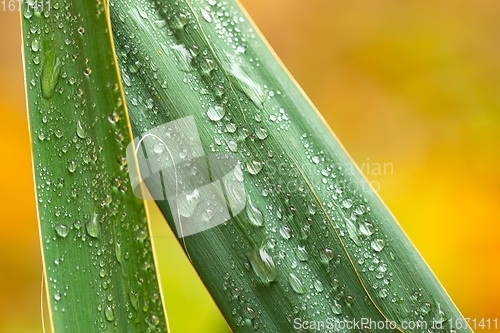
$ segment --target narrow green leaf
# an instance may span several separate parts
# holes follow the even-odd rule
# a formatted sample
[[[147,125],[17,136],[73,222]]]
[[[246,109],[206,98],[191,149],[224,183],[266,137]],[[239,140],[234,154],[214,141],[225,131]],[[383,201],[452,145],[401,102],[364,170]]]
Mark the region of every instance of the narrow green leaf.
[[[234,332],[290,332],[298,330],[354,332],[376,330],[411,332],[431,331],[448,332],[470,332],[457,309],[390,213],[368,184],[307,99],[280,65],[235,1],[203,0],[153,0],[137,2],[113,0],[111,4],[112,23],[134,134],[141,138],[144,177],[148,187],[205,284]],[[210,159],[210,153],[231,154],[241,162],[241,168],[222,173],[215,164],[200,162],[200,145]],[[363,319],[369,327],[351,326]],[[224,212],[231,218],[222,224]],[[310,325],[334,325],[328,329]],[[245,207],[241,212],[234,207]]]
[[[125,148],[130,142],[131,132],[122,100],[123,96],[113,49],[108,14],[103,2],[87,1],[29,1],[22,4],[23,41],[28,105],[40,232],[51,322],[54,332],[167,332],[167,327],[155,269],[144,203],[133,195],[128,181]]]

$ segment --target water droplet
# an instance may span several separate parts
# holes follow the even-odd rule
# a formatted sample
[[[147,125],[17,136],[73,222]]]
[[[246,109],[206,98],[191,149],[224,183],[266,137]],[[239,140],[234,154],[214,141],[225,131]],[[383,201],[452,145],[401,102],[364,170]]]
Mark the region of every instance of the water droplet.
[[[263,91],[262,87],[253,80],[245,73],[239,63],[234,59],[229,63],[225,63],[225,67],[226,71],[230,73],[237,88],[243,92],[258,108],[262,108],[263,104],[267,97],[266,93]]]
[[[88,234],[88,235],[94,238],[99,238],[100,234],[100,224],[98,220],[98,216],[97,214],[93,214],[92,218],[87,222],[86,226],[86,230]]]
[[[277,270],[274,262],[272,257],[268,254],[265,248],[261,247],[257,252],[252,254],[249,259],[253,270],[256,275],[261,279],[261,281],[267,284],[275,280],[277,276]]]
[[[205,60],[201,62],[201,67],[203,74],[208,75],[214,70],[216,66],[215,62],[211,59],[210,58],[203,59]]]
[[[322,292],[324,289],[323,285],[319,280],[315,280],[313,284],[314,287],[317,292]]]
[[[53,50],[49,50],[46,55],[43,66],[41,78],[41,84],[42,96],[47,99],[52,98],[55,92],[55,88],[58,82],[61,68],[62,64],[59,58],[55,55]]]
[[[208,116],[210,120],[215,121],[219,121],[224,117],[225,113],[225,111],[223,107],[219,105],[209,107],[207,112],[207,116]]]
[[[87,67],[84,71],[85,72],[83,72],[85,76],[90,76],[92,72],[91,68]]]
[[[312,161],[314,164],[318,164],[320,161],[319,157],[318,156],[314,156],[312,157]]]
[[[177,202],[177,206],[179,214],[184,217],[190,217],[201,200],[201,195],[200,197],[199,189],[196,189],[190,193],[186,193],[178,196]]]
[[[164,152],[166,148],[165,144],[162,142],[158,142],[153,146],[153,150],[156,154],[160,154]]]
[[[362,222],[361,224],[360,222],[359,229],[360,233],[366,236],[370,236],[373,234],[374,230],[374,228],[372,224],[368,222]]]
[[[303,294],[307,292],[307,290],[301,281],[294,273],[290,273],[289,276],[288,280],[290,284],[290,285],[295,292],[299,294]]]
[[[120,116],[118,112],[114,111],[113,111],[111,115],[110,115],[108,119],[110,123],[116,123],[120,120]]]
[[[268,135],[268,131],[264,128],[260,127],[255,129],[255,133],[258,139],[262,140],[266,139]]]
[[[389,294],[387,289],[383,288],[379,291],[378,295],[379,293],[379,297],[384,298],[388,296]]]
[[[31,44],[31,48],[33,52],[38,52],[40,48],[40,43],[38,39],[33,39]]]
[[[263,165],[261,162],[257,161],[251,161],[246,164],[247,169],[250,174],[255,175],[259,173],[262,169]]]
[[[137,8],[137,10],[141,18],[146,19],[148,19],[148,16],[146,12],[140,8]]]
[[[212,23],[212,17],[210,13],[206,10],[202,8],[201,11],[203,17],[206,21],[210,23],[211,21]]]
[[[83,35],[85,31],[85,29],[83,27],[79,27],[77,30],[80,35]]]
[[[431,304],[429,303],[424,303],[420,308],[420,312],[423,314],[428,314],[430,312],[431,308]]]
[[[340,303],[336,300],[333,300],[330,306],[333,313],[337,315],[343,314],[342,313],[342,307]]]
[[[67,226],[63,224],[60,224],[55,226],[55,230],[58,236],[64,238],[69,234],[69,230],[68,226]]]
[[[67,165],[68,171],[72,173],[74,173],[75,172],[77,168],[77,164],[74,160],[70,160]]]
[[[291,235],[290,232],[290,228],[284,225],[280,228],[279,232],[284,239],[290,239]]]
[[[254,206],[253,202],[250,199],[250,197],[247,197],[247,208],[246,210],[249,221],[252,225],[259,227],[263,225],[264,219],[262,212],[258,208]]]
[[[334,257],[334,254],[332,250],[328,248],[326,248],[320,251],[320,260],[323,264],[327,265]]]
[[[347,209],[352,207],[353,203],[351,199],[346,199],[342,201],[342,203],[343,207]]]
[[[385,245],[385,241],[382,239],[378,238],[371,241],[371,246],[374,251],[379,252],[383,249]]]
[[[87,137],[87,134],[81,122],[78,120],[76,128],[76,132],[78,136],[79,137],[83,139]]]
[[[237,142],[236,142],[232,140],[231,140],[227,142],[227,145],[230,151],[233,152],[237,152],[238,148],[238,146]]]
[[[116,242],[115,245],[115,256],[118,262],[121,263],[122,263],[122,248],[120,243]]]
[[[358,236],[356,224],[350,219],[346,218],[344,218],[348,234],[351,239],[356,245],[360,246],[362,244],[361,243]]]
[[[54,295],[54,299],[57,301],[59,301],[61,299],[61,295],[60,292],[56,292]]]
[[[136,293],[132,291],[129,294],[131,304],[133,308],[137,311],[139,311],[139,295]]]
[[[114,312],[111,306],[106,306],[105,311],[104,311],[106,319],[111,322],[115,319],[114,316]]]
[[[243,308],[243,316],[246,318],[250,319],[254,319],[257,315],[256,311],[252,308],[248,306]]]
[[[305,246],[301,246],[299,244],[295,252],[298,259],[298,260],[303,261],[307,261],[308,259],[308,254],[306,249]]]

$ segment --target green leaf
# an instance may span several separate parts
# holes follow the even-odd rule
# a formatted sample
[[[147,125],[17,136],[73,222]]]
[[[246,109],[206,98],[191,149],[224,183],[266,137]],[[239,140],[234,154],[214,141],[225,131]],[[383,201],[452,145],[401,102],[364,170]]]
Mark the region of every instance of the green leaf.
[[[242,172],[235,170],[219,183],[220,175],[210,177],[217,190],[202,187],[206,170],[185,165],[174,168],[166,161],[164,173],[149,169],[145,181],[156,199],[163,193],[165,199],[156,201],[173,230],[177,232],[185,251],[234,332],[289,332],[319,324],[336,324],[337,331],[348,332],[360,331],[347,325],[363,318],[373,325],[383,325],[385,331],[421,332],[420,324],[436,331],[470,332],[455,306],[385,206],[368,184],[309,101],[282,67],[235,1],[199,0],[170,1],[164,0],[134,2],[115,0],[110,3],[115,42],[134,134],[154,144],[153,133],[157,138],[156,147],[145,144],[142,151],[144,159],[172,160],[184,159],[196,166],[205,166],[185,139],[199,140],[206,153],[230,153],[240,161]],[[231,210],[231,218],[222,225],[213,220],[225,207],[245,203],[244,211]],[[165,123],[192,120],[195,125],[179,125],[176,132]],[[190,170],[194,175],[180,183],[175,180]],[[237,190],[242,177],[245,193]],[[213,227],[196,233],[208,225]]]
[[[22,5],[23,41],[28,105],[40,233],[51,322],[53,332],[167,332],[167,327],[155,267],[144,203],[133,195],[128,179],[125,149],[131,139],[131,132],[123,101],[123,95],[110,33],[109,16],[103,2],[87,1],[28,1]]]

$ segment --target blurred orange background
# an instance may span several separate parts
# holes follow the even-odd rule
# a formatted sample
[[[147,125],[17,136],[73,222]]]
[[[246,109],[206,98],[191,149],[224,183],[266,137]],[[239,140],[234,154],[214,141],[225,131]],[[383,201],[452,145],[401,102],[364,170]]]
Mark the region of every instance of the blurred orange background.
[[[319,109],[351,155],[371,181],[465,316],[472,318],[500,318],[500,313],[500,39],[500,2],[493,0],[476,1],[470,0],[399,1],[393,0],[308,0],[244,0],[243,3],[276,52]],[[19,18],[18,12],[12,12],[0,4],[0,149],[2,153],[0,168],[0,231],[3,238],[0,244],[0,331],[7,333],[41,332],[40,307],[41,266],[24,95]],[[227,332],[224,322],[180,251],[179,247],[157,212],[153,209],[155,238],[172,332]],[[391,170],[381,175],[366,167],[390,162]],[[192,319],[192,313],[200,313],[196,320]]]

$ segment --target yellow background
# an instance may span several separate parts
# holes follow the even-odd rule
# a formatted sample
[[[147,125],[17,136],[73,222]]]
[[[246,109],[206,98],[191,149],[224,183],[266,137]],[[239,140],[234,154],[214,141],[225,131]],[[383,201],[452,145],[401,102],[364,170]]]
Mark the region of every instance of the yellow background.
[[[244,4],[275,50],[311,98],[357,163],[366,167],[391,162],[394,171],[383,175],[368,171],[366,176],[380,186],[380,194],[466,317],[477,318],[500,318],[500,244],[499,240],[500,156],[500,2],[495,0],[441,0],[425,1],[373,0],[244,0]],[[0,331],[7,333],[41,332],[40,313],[41,265],[25,107],[18,12],[9,12],[0,2],[0,234]],[[174,332],[225,332],[225,324],[187,263],[175,241],[157,214],[153,210],[155,235],[171,326]]]

